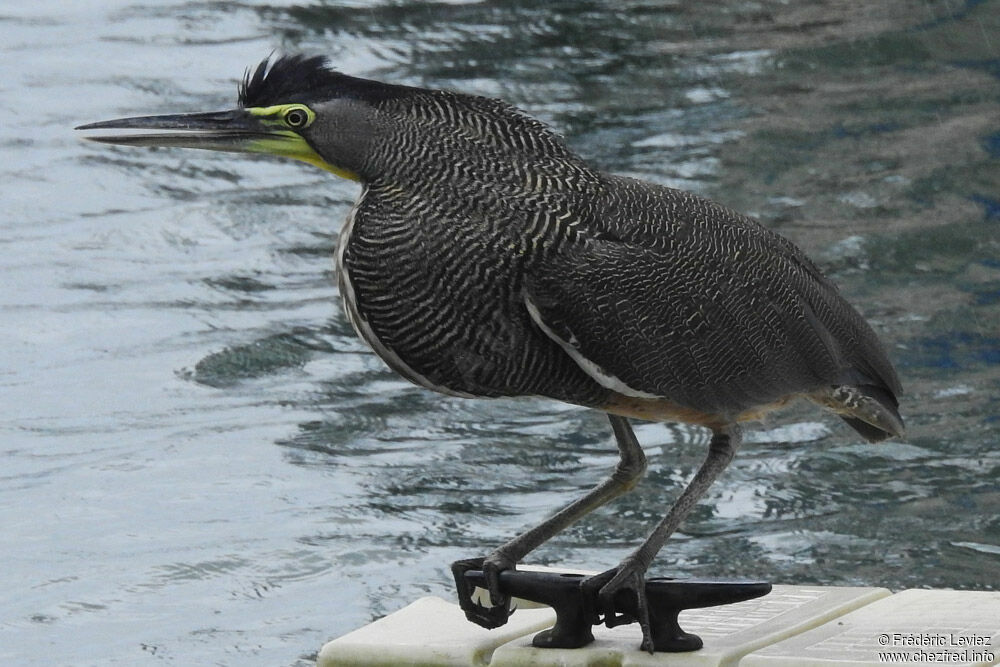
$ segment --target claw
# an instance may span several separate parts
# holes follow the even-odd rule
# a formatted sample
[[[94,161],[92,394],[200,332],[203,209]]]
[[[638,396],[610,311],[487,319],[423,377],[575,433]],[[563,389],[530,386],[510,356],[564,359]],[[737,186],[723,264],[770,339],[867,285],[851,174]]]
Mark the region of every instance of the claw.
[[[512,561],[495,552],[482,559],[482,569],[486,578],[487,586],[490,597],[490,602],[494,607],[499,606],[507,607],[510,603],[510,596],[502,592],[500,588],[499,576],[501,572],[508,570],[516,570],[516,564]]]
[[[654,650],[649,610],[645,587],[645,577],[646,567],[631,558],[626,558],[618,567],[590,577],[581,582],[581,586],[585,593],[585,599],[591,607],[588,612],[595,624],[603,621],[606,626],[610,628],[635,622],[639,623],[643,637],[640,648],[652,654]]]
[[[501,571],[514,569],[514,564],[495,554],[482,558],[476,558],[460,560],[452,563],[451,568],[455,580],[459,604],[468,620],[487,629],[497,628],[505,624],[512,613],[509,596],[500,591],[499,576]],[[488,607],[479,604],[473,597],[475,587],[470,584],[464,573],[474,570],[481,570],[485,576],[489,595],[492,606]]]

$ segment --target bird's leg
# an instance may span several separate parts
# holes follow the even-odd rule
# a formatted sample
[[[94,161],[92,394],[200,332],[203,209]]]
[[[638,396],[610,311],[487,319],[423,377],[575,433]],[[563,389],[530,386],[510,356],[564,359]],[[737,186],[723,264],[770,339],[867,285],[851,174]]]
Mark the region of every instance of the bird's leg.
[[[633,488],[646,470],[646,459],[630,425],[624,417],[608,414],[621,456],[613,473],[596,487],[543,522],[505,543],[484,558],[457,561],[452,566],[461,607],[469,620],[484,627],[497,627],[505,623],[509,614],[509,598],[500,591],[499,576],[501,571],[513,569],[524,556],[583,516]],[[484,608],[472,600],[472,588],[465,579],[464,573],[473,569],[482,569],[485,575],[493,608]]]
[[[649,566],[668,538],[672,535],[700,498],[731,461],[741,441],[741,429],[735,424],[714,432],[705,461],[666,515],[639,548],[623,560],[617,567],[584,580],[581,585],[587,593],[584,597],[588,600],[596,600],[595,615],[601,612],[608,627],[634,622],[639,622],[643,634],[642,649],[653,653],[653,644],[649,620],[649,612],[645,594],[645,574]],[[615,598],[624,591],[628,591],[635,596],[638,618],[616,614]]]

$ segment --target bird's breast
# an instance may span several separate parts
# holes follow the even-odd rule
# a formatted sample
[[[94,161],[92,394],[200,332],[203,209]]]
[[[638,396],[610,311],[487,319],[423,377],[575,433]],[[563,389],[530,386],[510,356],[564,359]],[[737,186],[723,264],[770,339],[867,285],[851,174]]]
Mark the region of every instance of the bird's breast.
[[[404,199],[399,193],[366,189],[351,213],[341,235],[337,253],[340,288],[347,314],[358,333],[391,368],[416,384],[447,394],[466,396],[546,395],[589,405],[598,401],[602,392],[532,322],[524,306],[522,293],[524,266],[532,260],[532,241],[545,232],[537,226],[535,236],[514,233],[517,226],[510,220],[414,198]]]

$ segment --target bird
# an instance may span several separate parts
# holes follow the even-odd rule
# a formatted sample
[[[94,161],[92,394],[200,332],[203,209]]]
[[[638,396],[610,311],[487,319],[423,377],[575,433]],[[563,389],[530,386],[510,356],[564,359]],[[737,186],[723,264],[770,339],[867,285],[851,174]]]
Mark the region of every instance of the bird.
[[[606,622],[638,622],[644,635],[640,648],[653,652],[644,582],[655,557],[709,487],[731,462],[742,440],[743,425],[795,399],[805,399],[840,417],[865,440],[876,442],[905,433],[897,397],[903,392],[895,370],[874,330],[797,246],[753,219],[690,192],[603,172],[576,153],[554,129],[507,102],[477,95],[370,80],[341,73],[323,55],[270,55],[243,74],[236,107],[225,111],[132,117],[87,124],[75,129],[130,131],[86,137],[98,142],[131,146],[181,147],[271,155],[302,161],[361,184],[360,194],[343,224],[336,250],[337,280],[346,315],[355,331],[392,370],[418,386],[449,396],[469,398],[543,397],[607,413],[618,452],[617,466],[598,486],[484,556],[454,563],[460,605],[469,620],[489,629],[504,624],[510,613],[510,600],[501,590],[499,573],[516,568],[531,551],[590,512],[635,488],[648,465],[631,420],[685,422],[711,430],[705,461],[646,539],[615,567],[582,580],[581,585]],[[477,600],[459,575],[471,567],[485,572],[490,604]],[[635,617],[616,615],[614,598],[620,594],[635,596]]]

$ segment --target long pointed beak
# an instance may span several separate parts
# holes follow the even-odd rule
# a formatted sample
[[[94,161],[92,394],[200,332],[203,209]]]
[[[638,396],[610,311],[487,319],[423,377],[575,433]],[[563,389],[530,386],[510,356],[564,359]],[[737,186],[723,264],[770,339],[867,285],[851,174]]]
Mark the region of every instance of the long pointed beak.
[[[89,136],[83,137],[89,140],[103,143],[134,146],[182,147],[234,152],[274,152],[273,141],[290,138],[294,134],[266,127],[259,118],[241,109],[228,111],[135,117],[104,121],[78,126],[75,130],[149,130],[155,132],[140,132]],[[264,144],[270,144],[268,148],[264,149]]]
[[[299,134],[282,126],[267,116],[255,114],[250,110],[236,109],[216,112],[135,117],[118,119],[77,126],[77,130],[102,130],[106,129],[139,131],[84,137],[89,140],[104,143],[130,146],[179,147],[243,153],[258,153],[300,160],[348,179],[358,180],[358,175],[329,163]]]

